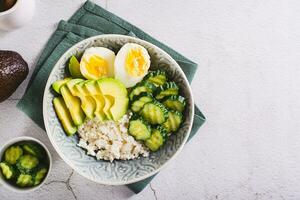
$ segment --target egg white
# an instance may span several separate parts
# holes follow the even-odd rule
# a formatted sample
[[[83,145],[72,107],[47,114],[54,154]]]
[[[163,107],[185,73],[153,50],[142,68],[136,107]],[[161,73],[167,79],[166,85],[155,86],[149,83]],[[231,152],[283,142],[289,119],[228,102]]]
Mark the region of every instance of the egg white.
[[[147,51],[143,46],[133,43],[127,43],[121,48],[117,54],[115,59],[114,68],[115,78],[119,80],[124,84],[126,88],[128,88],[132,87],[142,80],[147,73],[149,68],[150,68],[150,57]],[[140,76],[135,77],[129,74],[128,73],[125,66],[126,66],[126,61],[127,55],[130,51],[132,49],[136,49],[136,47],[140,49],[143,55],[146,62],[147,68],[147,70]]]

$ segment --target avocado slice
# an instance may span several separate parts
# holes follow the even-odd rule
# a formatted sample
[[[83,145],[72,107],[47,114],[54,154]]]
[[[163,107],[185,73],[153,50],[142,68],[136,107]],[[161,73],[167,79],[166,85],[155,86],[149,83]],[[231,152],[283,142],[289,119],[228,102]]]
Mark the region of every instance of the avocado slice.
[[[66,106],[69,110],[71,117],[75,125],[79,126],[80,125],[84,122],[85,116],[83,111],[81,107],[81,102],[79,98],[72,95],[71,91],[68,89],[67,85],[65,85],[61,87],[60,91],[65,102]]]
[[[70,59],[69,62],[69,66],[68,64],[69,71],[72,77],[75,78],[83,78],[83,77],[80,71],[80,64],[77,58],[73,55]]]
[[[55,110],[56,113],[58,117],[62,124],[64,130],[68,136],[70,136],[74,134],[77,130],[77,128],[73,122],[69,111],[62,97],[57,97],[53,99],[53,103]]]
[[[108,110],[105,110],[106,106],[106,103],[104,109],[104,113],[107,114],[105,113],[111,114],[112,119],[115,121],[119,120],[123,115],[125,115],[128,109],[128,103],[129,101],[127,91],[124,85],[118,80],[111,78],[103,78],[99,80],[98,81],[99,87],[101,91],[101,92],[104,96],[107,104],[112,103],[112,104]]]
[[[104,97],[101,92],[98,83],[96,81],[90,80],[92,81],[85,81],[85,86],[88,91],[90,94],[94,99],[96,103],[96,108],[94,113],[97,118],[102,121],[105,120],[106,116],[103,110],[105,105],[105,101]]]
[[[105,103],[104,106],[103,111],[107,119],[112,120],[113,120],[113,117],[110,111],[110,110],[114,103],[114,98],[112,96],[108,95],[104,95],[104,99]]]
[[[64,78],[66,79],[55,81],[57,82],[52,83],[52,86],[53,90],[59,94],[62,94],[60,92],[60,88],[65,84],[71,80],[73,79],[70,78]]]
[[[85,113],[87,117],[91,119],[94,118],[94,113],[96,109],[96,103],[94,99],[90,94],[86,88],[85,86],[85,82],[81,82],[77,84],[76,83],[75,87],[77,90],[76,96],[78,96],[80,98],[81,102],[81,107]]]
[[[76,87],[74,86],[77,84],[84,81],[83,79],[78,78],[76,79],[72,79],[66,83],[66,85],[70,91],[73,96],[75,96],[80,95],[77,93],[79,93]]]

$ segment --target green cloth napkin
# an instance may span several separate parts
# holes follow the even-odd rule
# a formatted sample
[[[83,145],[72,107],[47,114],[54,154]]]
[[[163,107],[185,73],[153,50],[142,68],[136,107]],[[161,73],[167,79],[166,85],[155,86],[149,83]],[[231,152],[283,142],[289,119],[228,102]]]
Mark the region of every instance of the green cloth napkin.
[[[49,40],[40,56],[26,91],[24,95],[17,105],[17,107],[25,113],[42,128],[44,129],[42,110],[43,92],[49,75],[54,65],[62,55],[62,54],[79,41],[92,36],[104,34],[120,34],[129,35],[143,39],[156,45],[168,52],[178,63],[188,78],[189,82],[191,82],[195,73],[197,68],[197,64],[191,61],[167,46],[153,38],[149,35],[138,28],[115,15],[89,1],[88,1],[67,21],[61,21],[58,25],[58,27]],[[197,132],[201,125],[205,122],[205,118],[196,105],[193,127],[189,139],[191,139]],[[133,184],[128,185],[129,188],[136,193],[138,193],[144,189],[153,178],[154,176]]]

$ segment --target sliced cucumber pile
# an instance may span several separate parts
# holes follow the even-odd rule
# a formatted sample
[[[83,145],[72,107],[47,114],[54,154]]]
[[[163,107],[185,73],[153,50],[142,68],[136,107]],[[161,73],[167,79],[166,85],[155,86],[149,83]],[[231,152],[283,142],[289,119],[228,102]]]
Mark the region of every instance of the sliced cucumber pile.
[[[0,172],[6,181],[7,180],[11,184],[18,187],[30,187],[38,185],[43,181],[46,176],[48,172],[49,161],[46,153],[44,149],[38,144],[34,142],[28,141],[23,141],[25,142],[20,142],[13,145],[9,147],[5,150],[4,155],[0,163]]]
[[[150,71],[145,78],[145,81],[150,82],[156,85],[157,86],[163,85],[167,80],[167,76],[165,71],[163,70],[159,70],[155,71]]]
[[[151,134],[151,128],[147,122],[140,118],[136,119],[134,119],[130,121],[129,126],[129,133],[137,140],[145,140],[149,138]]]
[[[145,81],[142,81],[142,82],[136,85],[132,90],[129,96],[129,99],[132,101],[134,98],[135,97],[145,92],[151,94],[156,91],[156,87],[153,83]]]
[[[183,113],[186,105],[185,98],[179,95],[179,86],[174,82],[167,82],[168,78],[166,72],[161,70],[150,71],[143,81],[135,86],[131,91],[129,97],[131,105],[130,108],[136,115],[130,120],[129,127],[129,133],[138,140],[144,141],[145,145],[152,151],[157,151],[164,144],[167,137],[178,130],[183,120]]]
[[[179,112],[183,112],[186,103],[185,102],[185,98],[181,96],[177,95],[171,95],[173,96],[168,96],[162,101],[163,105],[167,107],[167,108],[171,110],[175,110]]]
[[[145,141],[145,145],[152,151],[156,151],[164,144],[167,134],[167,130],[162,126],[158,126],[153,129],[152,130],[150,138]]]
[[[176,132],[177,131],[179,127],[182,122],[182,114],[180,112],[176,111],[169,111],[168,116],[168,118],[163,125],[166,129],[168,132],[168,133],[172,132]]]
[[[137,113],[142,109],[145,104],[153,101],[153,99],[152,95],[151,95],[146,92],[145,92],[141,94],[135,98],[131,105],[131,110],[136,113]]]
[[[144,105],[140,113],[142,117],[152,125],[154,125],[161,124],[165,122],[168,116],[168,111],[162,104],[157,101],[153,101],[155,102],[151,102]]]
[[[178,95],[179,89],[176,83],[174,82],[168,82],[158,88],[156,96],[156,99],[160,100],[164,98],[165,97],[172,95]]]

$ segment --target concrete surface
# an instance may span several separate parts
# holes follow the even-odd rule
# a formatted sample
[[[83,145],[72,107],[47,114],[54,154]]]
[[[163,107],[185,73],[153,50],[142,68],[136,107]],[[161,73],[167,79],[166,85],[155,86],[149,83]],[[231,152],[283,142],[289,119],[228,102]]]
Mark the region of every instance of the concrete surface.
[[[199,134],[186,146],[181,154],[164,170],[153,181],[151,185],[138,195],[134,195],[130,190],[123,186],[116,187],[99,185],[89,181],[74,173],[59,157],[51,146],[45,133],[26,116],[14,107],[23,94],[29,78],[24,82],[10,99],[0,105],[0,145],[11,138],[22,135],[29,135],[40,139],[46,143],[53,155],[54,163],[51,175],[46,185],[35,192],[27,194],[15,194],[0,186],[0,199],[62,199],[66,200],[79,199],[191,199],[235,199],[239,200],[246,199],[276,199],[295,200],[300,199],[300,104],[299,100],[300,96],[300,1],[294,0],[225,0],[221,1],[203,0],[177,1],[171,0],[101,0],[96,2],[113,12],[142,28],[157,38],[173,47],[200,64],[192,86],[196,100],[208,118],[207,122],[201,129]],[[44,45],[60,19],[67,19],[85,1],[81,0],[53,0],[49,1],[37,0],[37,12],[34,20],[27,26],[11,33],[0,33],[0,49],[9,49],[19,51],[29,63],[31,72]]]

